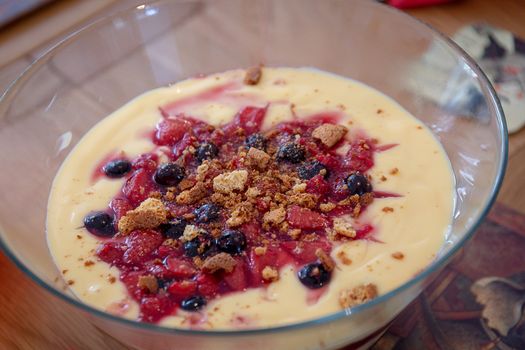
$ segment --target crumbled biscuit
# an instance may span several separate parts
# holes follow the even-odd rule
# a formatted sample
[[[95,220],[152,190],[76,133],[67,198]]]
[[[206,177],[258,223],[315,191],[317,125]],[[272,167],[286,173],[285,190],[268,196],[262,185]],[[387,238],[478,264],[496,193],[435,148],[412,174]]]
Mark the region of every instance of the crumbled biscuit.
[[[352,260],[347,256],[344,250],[340,250],[336,255],[338,259],[343,263],[341,264],[348,265],[352,264]]]
[[[250,220],[252,216],[253,208],[252,204],[248,202],[243,202],[238,207],[233,210],[230,217],[225,223],[230,227],[237,227]]]
[[[245,170],[236,170],[230,172],[224,173],[217,176],[213,180],[213,189],[217,192],[227,194],[233,191],[240,191],[244,190],[248,177],[248,172]]]
[[[380,177],[381,182],[382,181],[383,182],[387,181],[387,177],[383,175]]]
[[[267,247],[265,246],[259,246],[261,247],[256,247],[255,246],[254,251],[257,256],[261,256],[265,254],[267,250]]]
[[[362,206],[366,206],[372,203],[374,199],[374,197],[373,193],[369,192],[367,193],[365,193],[359,196],[359,204]]]
[[[255,187],[251,187],[246,190],[245,195],[249,198],[255,198],[261,194],[261,191]]]
[[[399,171],[399,170],[396,166],[396,168],[391,169],[389,173],[392,175],[396,175]]]
[[[359,202],[353,209],[353,211],[351,215],[355,218],[358,217],[361,212],[361,205]]]
[[[293,229],[289,231],[288,230],[288,235],[294,240],[298,240],[302,233],[301,229]]]
[[[319,260],[326,269],[328,271],[332,271],[335,267],[335,263],[331,257],[331,256],[326,253],[325,251],[320,248],[316,249],[315,254]]]
[[[191,188],[180,193],[176,198],[176,202],[179,204],[192,204],[199,201],[207,195],[207,193],[206,186],[202,183],[200,182]]]
[[[404,254],[401,252],[395,252],[391,254],[392,258],[396,259],[397,260],[402,260],[404,258]]]
[[[195,226],[196,225],[186,225],[184,230],[183,234],[180,239],[183,241],[190,241],[199,236],[203,231]]]
[[[262,68],[259,66],[255,66],[246,70],[246,73],[244,79],[244,83],[247,85],[257,85],[259,82],[262,76]]]
[[[251,147],[248,152],[246,157],[250,160],[250,164],[251,164],[260,169],[263,170],[267,168],[271,159],[270,155],[263,151],[253,147]]]
[[[196,180],[201,182],[205,179],[206,175],[210,168],[210,167],[207,161],[204,161],[202,164],[197,167],[196,172]]]
[[[340,218],[336,218],[333,222],[333,228],[335,232],[336,233],[343,236],[350,238],[354,238],[356,235],[356,231],[350,223]]]
[[[158,191],[154,191],[149,194],[149,198],[161,199],[162,198],[162,194]]]
[[[202,265],[201,269],[206,272],[211,273],[221,270],[228,272],[232,271],[236,264],[236,260],[230,255],[226,253],[220,253],[213,256],[206,258]]]
[[[286,199],[283,201],[288,204],[295,204],[306,208],[311,209],[315,208],[317,204],[318,198],[317,196],[309,193],[296,193],[294,194],[284,198]]]
[[[152,275],[146,275],[144,276],[139,276],[137,286],[140,288],[148,290],[151,293],[156,293],[158,290],[158,283],[156,277]]]
[[[319,209],[323,212],[329,212],[336,208],[336,204],[329,202],[327,203],[322,203],[319,205]]]
[[[279,273],[277,269],[273,267],[269,266],[266,266],[262,271],[262,279],[268,282],[273,282],[279,280]]]
[[[292,189],[293,191],[298,193],[302,193],[306,191],[306,187],[307,187],[306,183],[301,183],[293,186]]]
[[[382,211],[386,213],[390,213],[394,211],[395,210],[391,207],[384,207],[383,206]]]
[[[280,207],[278,208],[265,213],[263,217],[263,224],[266,225],[277,225],[284,221],[286,217],[286,211],[284,208]]]
[[[121,217],[118,223],[118,228],[121,234],[125,235],[136,229],[150,229],[155,228],[168,221],[168,211],[160,199],[153,198],[149,198],[144,201],[135,209],[127,212],[125,216]]]
[[[92,260],[87,260],[84,262],[84,266],[87,266],[85,267],[91,266],[95,264]]]
[[[189,189],[195,185],[195,181],[188,179],[184,179],[178,184],[178,188],[182,191]]]
[[[325,123],[316,128],[312,133],[312,137],[320,140],[323,144],[329,148],[333,146],[347,133],[348,129],[341,125],[337,125]]]
[[[349,290],[344,290],[340,293],[339,300],[340,305],[344,308],[349,308],[361,304],[374,298],[378,295],[377,287],[373,284],[367,284],[355,287]]]

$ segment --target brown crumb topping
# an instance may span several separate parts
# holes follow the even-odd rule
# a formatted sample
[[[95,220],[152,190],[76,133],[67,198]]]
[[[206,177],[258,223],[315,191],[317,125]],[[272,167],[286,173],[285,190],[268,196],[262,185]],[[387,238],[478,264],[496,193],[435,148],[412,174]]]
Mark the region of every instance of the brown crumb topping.
[[[336,265],[331,256],[326,253],[325,251],[320,248],[316,249],[315,254],[319,260],[326,269],[328,271],[332,271],[335,267]]]
[[[96,263],[91,260],[87,260],[84,262],[84,266],[87,267],[91,266],[95,264]]]
[[[190,241],[194,239],[200,235],[203,231],[195,226],[196,225],[186,225],[184,229],[183,235],[179,238],[183,241]]]
[[[404,258],[404,254],[401,252],[395,252],[391,254],[392,258],[396,259],[397,260],[402,260]]]
[[[191,188],[180,193],[176,198],[177,204],[192,204],[197,202],[204,198],[207,194],[207,190],[205,184],[201,182],[198,182]]]
[[[277,269],[273,267],[269,266],[266,266],[262,271],[262,279],[268,282],[273,282],[279,280],[279,273]]]
[[[225,223],[230,227],[237,227],[247,222],[252,218],[252,214],[254,211],[253,205],[248,202],[243,202],[236,208],[232,212],[230,218]]]
[[[302,233],[301,229],[293,229],[288,231],[288,235],[294,240],[298,240],[300,237]]]
[[[228,194],[234,191],[240,191],[244,190],[246,183],[248,179],[248,172],[245,170],[237,170],[228,172],[221,174],[217,176],[213,179],[213,187],[214,191],[224,194]]]
[[[213,256],[206,258],[202,265],[201,269],[206,272],[211,273],[221,270],[223,270],[229,273],[233,270],[236,264],[236,260],[230,255],[226,253],[220,253]]]
[[[325,123],[315,129],[312,133],[312,137],[319,140],[326,146],[330,148],[336,144],[340,139],[344,137],[348,130],[347,128],[341,125],[337,125]]]
[[[357,232],[356,231],[351,224],[345,220],[340,218],[336,218],[333,222],[333,228],[336,234],[350,238],[354,238],[355,237]]]
[[[260,247],[256,247],[254,250],[254,251],[257,256],[261,256],[265,254],[266,254],[267,248],[266,246],[262,246]]]
[[[152,275],[147,275],[143,276],[140,276],[138,280],[137,286],[140,288],[144,289],[151,293],[156,293],[158,289],[158,283],[156,277]]]
[[[391,169],[389,173],[392,175],[395,175],[399,173],[399,170],[396,166],[395,168]]]
[[[345,308],[349,308],[366,302],[376,297],[378,294],[377,288],[375,284],[368,284],[364,285],[361,285],[348,290],[344,290],[340,293],[339,300],[341,307]]]
[[[345,251],[344,250],[340,250],[336,255],[338,259],[343,263],[341,264],[348,265],[352,264],[352,260],[347,256]]]
[[[387,177],[383,175],[380,177],[381,182],[382,181],[383,182],[387,181]]]
[[[160,199],[153,198],[149,198],[144,201],[135,209],[127,212],[125,216],[121,217],[118,223],[118,228],[121,234],[125,235],[136,229],[152,229],[157,227],[161,224],[166,223],[168,219],[168,211]]]
[[[336,208],[336,204],[330,202],[328,203],[323,203],[319,205],[319,209],[323,212],[329,212]]]
[[[285,220],[286,216],[286,211],[284,208],[280,207],[278,208],[265,213],[263,217],[263,227],[275,226],[281,223]]]
[[[262,70],[261,66],[255,66],[246,70],[246,73],[244,79],[244,83],[247,85],[257,85],[259,82],[262,76]]]
[[[382,211],[386,213],[390,213],[394,211],[394,208],[390,207],[384,207],[383,206]]]
[[[256,148],[251,147],[248,152],[246,156],[250,162],[250,164],[262,170],[266,169],[268,167],[269,163],[271,160],[271,156],[269,155],[265,152]]]

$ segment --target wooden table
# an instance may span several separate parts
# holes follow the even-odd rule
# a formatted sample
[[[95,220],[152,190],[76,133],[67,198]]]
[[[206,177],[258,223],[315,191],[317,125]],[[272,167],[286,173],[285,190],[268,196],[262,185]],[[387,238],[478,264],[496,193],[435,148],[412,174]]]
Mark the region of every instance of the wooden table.
[[[0,289],[0,349],[129,349],[87,322],[81,312],[46,292],[29,279],[4,256],[0,254],[0,279],[3,283]],[[128,7],[141,1],[129,0],[124,2],[108,1],[71,1],[59,2],[44,9],[19,22],[0,31],[0,93],[34,59],[61,36],[88,21],[124,7]],[[457,3],[427,8],[408,10],[409,13],[427,22],[446,34],[450,35],[463,25],[473,22],[486,22],[493,25],[508,29],[525,38],[525,3],[521,0],[465,0]],[[510,137],[509,165],[503,187],[497,200],[525,215],[525,186],[521,186],[525,173],[525,129]]]

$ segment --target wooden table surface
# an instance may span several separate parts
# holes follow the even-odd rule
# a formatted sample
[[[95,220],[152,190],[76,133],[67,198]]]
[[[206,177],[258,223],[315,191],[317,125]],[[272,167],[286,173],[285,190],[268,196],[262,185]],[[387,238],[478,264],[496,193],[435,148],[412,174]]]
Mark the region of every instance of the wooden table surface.
[[[78,310],[53,297],[38,286],[13,265],[6,257],[0,254],[0,280],[4,282],[0,288],[0,349],[111,349],[115,350],[128,348],[91,325]],[[119,2],[106,0],[81,1],[71,0],[56,3],[43,9],[23,20],[0,30],[0,94],[17,75],[34,59],[61,36],[89,21],[102,15],[140,2],[133,0]],[[525,38],[525,0],[465,0],[453,4],[409,10],[408,13],[432,25],[445,34],[451,35],[463,25],[474,22],[484,22],[507,29]],[[525,129],[510,137],[509,164],[506,177],[498,200],[525,215],[525,186],[522,186],[522,180],[525,176]]]

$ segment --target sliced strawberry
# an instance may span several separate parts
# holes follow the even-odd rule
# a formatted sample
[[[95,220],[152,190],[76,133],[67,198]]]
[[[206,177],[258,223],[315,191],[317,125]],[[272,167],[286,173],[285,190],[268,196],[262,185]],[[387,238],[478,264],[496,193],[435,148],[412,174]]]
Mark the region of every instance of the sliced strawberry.
[[[156,126],[156,132],[154,136],[154,142],[159,145],[163,145],[172,146],[181,140],[184,136],[191,128],[191,123],[184,119],[176,117],[170,117],[160,121]]]
[[[288,210],[287,215],[287,219],[291,226],[298,228],[305,229],[319,229],[327,226],[328,222],[323,215],[309,209],[300,207],[296,205],[292,205]]]
[[[219,282],[214,275],[210,274],[199,273],[194,280],[197,284],[197,289],[199,293],[203,296],[208,297],[213,297],[218,294]]]
[[[151,173],[155,171],[157,167],[158,157],[156,154],[150,153],[144,153],[146,154],[142,154],[134,160],[132,165],[134,170],[143,169]]]
[[[229,135],[233,135],[236,131],[239,128],[243,129],[247,135],[259,132],[263,121],[266,114],[267,107],[262,108],[250,106],[248,106],[239,111],[231,123],[227,125],[223,128],[224,134]]]
[[[192,295],[196,292],[197,288],[197,283],[194,281],[182,280],[184,281],[175,281],[171,283],[167,290],[175,299],[179,301],[187,297]]]
[[[151,176],[145,169],[140,169],[135,171],[131,177],[127,180],[123,187],[122,191],[132,206],[137,206],[143,201],[149,197],[150,193],[156,189],[156,186],[153,181]]]
[[[113,241],[108,241],[99,246],[96,252],[97,256],[103,261],[107,263],[112,265],[116,265],[123,260],[122,259],[123,255],[127,248],[126,244]]]
[[[175,304],[171,302],[167,295],[162,294],[158,294],[153,296],[146,296],[141,300],[140,307],[140,311],[139,320],[146,322],[153,323],[165,316],[172,313],[175,310],[176,306]]]
[[[153,251],[159,247],[163,240],[162,235],[156,231],[150,230],[138,230],[133,232],[127,237],[126,242],[128,248],[123,256],[123,261],[128,264],[136,265],[145,263],[148,259]]]
[[[115,222],[118,222],[122,216],[123,216],[129,211],[133,209],[133,207],[127,199],[123,197],[116,197],[111,200],[111,201],[109,205],[111,209],[112,209],[115,215]]]
[[[374,165],[373,154],[373,145],[367,141],[360,140],[352,143],[345,157],[345,165],[349,170],[353,171],[357,171],[364,172],[370,169]]]
[[[192,266],[190,262],[174,257],[166,258],[164,263],[168,270],[172,273],[173,277],[180,278],[189,278],[194,276],[197,274],[197,270]]]
[[[233,271],[224,275],[223,279],[230,288],[234,291],[238,291],[245,290],[248,285],[245,268],[245,262],[241,259],[236,259],[237,263]]]
[[[285,265],[293,262],[293,260],[287,252],[276,245],[271,244],[266,247],[266,252],[261,255],[255,254],[255,248],[250,251],[249,256],[249,266],[251,285],[256,286],[256,287],[264,284],[264,281],[262,277],[262,273],[263,269],[267,266],[273,267],[278,269]]]
[[[190,146],[197,143],[197,138],[190,133],[188,133],[184,135],[184,136],[180,141],[175,144],[172,150],[172,153],[175,158],[179,158],[183,153],[185,149],[186,149]]]
[[[312,178],[308,180],[306,190],[309,193],[315,194],[320,196],[324,196],[330,192],[330,187],[328,183],[324,178],[322,175],[317,175]]]
[[[140,271],[134,271],[130,272],[123,272],[120,277],[120,279],[126,287],[129,293],[135,300],[140,301],[142,297],[146,294],[145,290],[138,286],[139,277],[144,275],[144,272]]]

